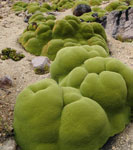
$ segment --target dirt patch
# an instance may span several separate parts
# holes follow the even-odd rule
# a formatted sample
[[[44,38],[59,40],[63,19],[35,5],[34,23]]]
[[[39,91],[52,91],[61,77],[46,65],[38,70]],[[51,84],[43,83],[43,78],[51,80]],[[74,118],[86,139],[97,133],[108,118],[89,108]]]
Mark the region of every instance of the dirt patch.
[[[4,76],[8,76],[12,79],[13,85],[11,88],[6,89],[0,88],[0,117],[1,122],[0,127],[0,142],[4,141],[8,135],[12,134],[12,129],[13,129],[12,125],[13,119],[13,114],[14,106],[18,93],[28,85],[33,83],[39,80],[43,79],[48,75],[37,75],[35,74],[33,69],[31,66],[31,61],[35,56],[32,55],[26,52],[17,41],[20,35],[26,27],[28,25],[23,21],[24,19],[25,18],[16,16],[13,12],[11,12],[7,15],[5,14],[6,17],[3,18],[0,23],[0,50],[1,50],[7,47],[13,48],[22,53],[25,55],[25,58],[17,62],[14,61],[9,59],[10,60],[4,60],[4,61],[0,59],[0,79]],[[10,9],[7,8],[7,12],[5,9],[4,11],[8,13]]]

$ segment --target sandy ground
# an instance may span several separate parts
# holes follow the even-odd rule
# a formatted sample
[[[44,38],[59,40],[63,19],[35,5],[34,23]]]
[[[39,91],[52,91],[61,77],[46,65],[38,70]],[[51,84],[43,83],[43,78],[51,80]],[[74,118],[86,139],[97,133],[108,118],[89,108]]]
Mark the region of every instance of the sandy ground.
[[[25,56],[25,58],[20,61],[16,62],[11,60],[7,60],[3,61],[0,58],[0,78],[4,76],[8,76],[12,79],[13,85],[13,87],[4,90],[0,88],[0,115],[2,118],[2,123],[0,126],[0,142],[4,141],[3,137],[5,137],[9,134],[11,134],[14,105],[16,100],[16,96],[23,90],[26,86],[39,80],[43,79],[48,75],[36,75],[31,65],[31,61],[35,56],[32,55],[24,51],[24,50],[18,42],[17,43],[18,38],[23,31],[25,29],[26,25],[23,20],[23,17],[19,17],[17,16],[13,13],[9,11],[9,15],[0,21],[0,50],[1,50],[7,47],[13,48],[17,50],[17,52],[22,52]],[[8,11],[8,8],[4,8],[7,9]]]
[[[11,88],[3,90],[4,89],[0,89],[0,115],[2,122],[2,124],[0,124],[0,143],[2,143],[12,132],[13,126],[12,128],[13,114],[14,106],[18,93],[28,85],[37,81],[43,79],[48,76],[48,74],[44,75],[36,75],[33,70],[31,66],[31,61],[35,56],[32,55],[24,51],[24,50],[18,42],[17,43],[18,38],[21,34],[25,28],[27,24],[22,20],[24,20],[23,16],[19,17],[14,14],[10,9],[9,7],[5,6],[4,8],[0,8],[0,13],[3,17],[3,19],[0,19],[0,50],[7,47],[13,48],[17,50],[18,52],[22,52],[25,56],[25,58],[20,61],[16,62],[15,62],[11,60],[6,60],[4,61],[0,60],[0,78],[6,75],[10,77],[11,78],[13,82],[13,86]],[[122,42],[114,40],[108,33],[108,41],[109,47],[112,53],[112,57],[114,57],[120,60],[126,64],[133,68],[133,43],[120,43]],[[108,143],[104,146],[103,150],[133,150],[133,123],[130,123],[124,131],[120,134],[110,139]],[[71,10],[67,10],[66,12],[62,13],[61,14],[57,13],[57,18],[60,19],[64,17],[65,15],[72,14]]]

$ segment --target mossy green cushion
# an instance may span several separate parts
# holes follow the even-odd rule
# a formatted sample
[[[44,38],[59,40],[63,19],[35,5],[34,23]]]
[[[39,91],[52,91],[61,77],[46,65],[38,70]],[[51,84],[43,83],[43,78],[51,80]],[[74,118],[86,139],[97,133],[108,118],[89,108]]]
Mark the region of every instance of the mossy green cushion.
[[[102,2],[102,0],[89,0],[89,4],[92,6],[100,5]]]
[[[98,150],[107,140],[112,134],[111,127],[110,123],[106,114],[103,108],[96,102],[88,98],[82,96],[79,90],[71,87],[65,87],[63,88],[59,87],[55,81],[51,79],[44,79],[44,80],[29,86],[22,91],[17,98],[14,114],[14,120],[13,127],[14,125],[15,136],[17,143],[21,148],[21,150],[69,150],[67,149],[74,150]]]
[[[89,64],[92,68],[79,67],[75,68],[68,76],[72,75],[69,79],[73,79],[73,81],[80,82],[76,79],[81,77],[81,73],[86,76],[82,81],[80,88],[73,88],[72,82],[67,82],[68,87],[62,87],[57,84],[54,80],[50,79],[45,79],[29,86],[26,88],[18,95],[15,107],[14,116],[14,120],[13,127],[14,125],[15,136],[17,143],[21,148],[23,150],[69,150],[67,149],[76,150],[98,150],[103,146],[110,136],[111,136],[122,131],[127,123],[129,123],[130,108],[127,99],[132,100],[132,94],[128,91],[132,90],[132,86],[128,81],[132,83],[131,74],[130,70],[121,64],[114,59],[97,57],[85,61],[85,65]],[[74,76],[75,69],[80,70],[78,76]],[[105,69],[105,62],[108,69],[105,71],[101,71]],[[130,81],[125,78],[127,75]],[[87,98],[92,96],[94,99]],[[97,64],[97,67],[93,68]]]
[[[31,16],[28,22],[29,24],[32,23],[38,23],[36,24],[44,23],[49,20],[54,20],[57,18],[53,15],[44,16],[44,14],[40,12],[37,12]]]
[[[32,23],[35,20],[37,20],[37,27],[36,29],[30,25],[31,27],[26,30],[22,35],[20,38],[20,42],[27,51],[33,54],[40,55],[48,56],[53,61],[56,55],[56,54],[61,48],[65,47],[83,45],[101,45],[109,54],[109,52],[106,41],[107,40],[106,35],[104,29],[100,24],[96,23],[91,23],[89,24],[85,22],[82,23],[76,16],[67,16],[63,19],[59,20],[54,23],[51,19],[47,21],[41,22],[43,21],[43,17],[39,12],[38,15],[36,14],[28,21]],[[64,44],[64,45],[60,47],[60,46],[56,45],[61,41],[59,40],[63,40]],[[50,49],[49,51],[49,46],[52,47],[57,47],[54,49]],[[34,43],[34,47],[32,47],[32,41],[36,41]],[[42,34],[37,34],[37,30],[41,33]],[[95,43],[95,38],[97,41],[97,43]],[[46,19],[50,17],[49,15]],[[45,28],[46,29],[41,29],[41,28]]]
[[[80,89],[83,96],[86,96],[95,100],[106,109],[110,111],[110,110],[114,109],[111,107],[123,107],[123,105],[127,104],[133,106],[133,80],[132,75],[133,77],[133,71],[121,62],[119,60],[112,58],[97,57],[91,58],[84,53],[83,50],[80,52],[74,53],[74,50],[70,52],[71,51],[66,49],[68,48],[63,48],[65,49],[60,50],[51,66],[51,70],[50,70],[52,78],[56,80],[61,86],[70,86],[75,87]],[[111,101],[109,102],[114,101],[114,105],[110,103],[105,102],[106,100]]]
[[[13,10],[17,12],[25,11],[28,5],[27,3],[20,1],[19,1],[15,3],[12,7]]]
[[[35,13],[36,11],[40,11],[40,7],[39,3],[35,2],[34,3],[30,3],[27,8],[29,14],[30,13]]]
[[[60,10],[72,8],[75,2],[76,1],[70,0],[52,0],[52,9],[60,11]]]
[[[111,58],[98,57],[90,58],[89,55],[85,54],[82,49],[82,51],[75,53],[74,54],[74,51],[65,50],[68,48],[63,48],[65,49],[60,50],[51,66],[51,70],[50,70],[52,78],[56,80],[58,82],[60,86],[65,87],[73,87],[79,89],[82,95],[84,96],[92,99],[99,103],[106,112],[111,124],[112,128],[112,133],[113,135],[120,132],[124,129],[126,124],[129,123],[130,113],[130,109],[133,105],[133,77],[132,79],[133,74],[133,70],[132,70],[118,60]]]
[[[113,11],[114,10],[118,10],[116,9],[120,10],[127,9],[127,8],[123,6],[125,6],[127,5],[123,2],[116,0],[118,1],[114,1],[107,5],[105,9],[109,12]],[[120,8],[121,6],[121,9]],[[124,9],[122,9],[122,8],[123,8]]]
[[[43,45],[47,43],[52,37],[52,33],[51,28],[49,25],[44,24],[40,24],[37,28],[36,31],[30,31],[24,32],[24,34],[20,37],[19,41],[27,51],[35,55],[40,55]]]

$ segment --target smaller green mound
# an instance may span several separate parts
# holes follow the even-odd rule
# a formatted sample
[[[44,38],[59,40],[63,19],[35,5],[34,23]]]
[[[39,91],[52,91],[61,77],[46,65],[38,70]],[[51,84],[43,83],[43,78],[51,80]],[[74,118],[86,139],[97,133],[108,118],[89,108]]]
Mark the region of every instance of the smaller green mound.
[[[49,20],[54,20],[57,18],[53,15],[44,16],[43,13],[39,12],[38,12],[34,14],[30,17],[28,24],[29,23],[34,23],[32,22],[36,23],[35,22],[39,24],[42,23],[44,23]]]
[[[17,12],[25,11],[27,8],[28,4],[24,2],[20,1],[18,2],[16,2],[12,7],[13,10]]]
[[[38,4],[40,3],[30,3],[27,8],[29,13],[34,13],[38,11],[43,12],[47,12],[51,10],[51,6],[49,4],[45,3],[44,3],[41,5]]]
[[[75,3],[75,1],[71,0],[52,0],[52,4],[51,8],[54,10],[56,10],[60,11],[66,9],[72,8]]]
[[[109,12],[113,11],[114,10],[121,10],[119,11],[127,9],[129,7],[125,5],[127,4],[124,2],[119,1],[115,1],[113,2],[112,2],[108,5],[107,5],[105,9]]]
[[[27,8],[29,14],[30,13],[35,13],[36,11],[40,11],[40,8],[39,3],[35,2],[34,3],[30,3]]]
[[[89,0],[89,4],[92,6],[96,6],[101,5],[102,1],[103,0]]]
[[[128,5],[133,5],[133,0],[119,0],[120,2],[124,2]]]
[[[92,8],[92,10],[94,13],[98,13],[98,17],[102,17],[106,14],[106,10],[102,9],[103,8],[97,7],[96,6]]]
[[[35,30],[31,30],[31,29],[28,31],[24,32],[24,34],[20,37],[19,41],[27,51],[35,55],[40,55],[41,53],[41,52],[43,45],[47,43],[52,37],[52,35],[51,26],[47,24],[40,24],[38,25],[37,25]],[[34,23],[33,26],[34,28]]]
[[[7,59],[11,59],[15,61],[18,61],[25,57],[24,54],[18,53],[17,52],[15,49],[8,48],[4,48],[6,49],[1,50],[0,57],[0,59],[5,60]]]
[[[19,11],[20,12],[24,10],[24,11],[27,10],[28,10],[28,13],[32,13],[33,14],[37,12],[37,11],[42,12],[47,12],[53,10],[51,6],[47,3],[45,3],[39,4],[38,2],[28,3],[30,4],[21,1],[20,2],[16,2],[13,6],[12,9],[15,11]]]
[[[47,3],[43,3],[40,8],[40,11],[43,12],[47,12],[51,10],[51,6]]]

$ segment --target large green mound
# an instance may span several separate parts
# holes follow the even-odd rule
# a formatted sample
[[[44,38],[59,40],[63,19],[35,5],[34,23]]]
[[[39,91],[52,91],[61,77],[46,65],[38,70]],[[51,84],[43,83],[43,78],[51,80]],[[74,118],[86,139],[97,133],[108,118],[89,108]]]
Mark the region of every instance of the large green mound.
[[[106,41],[107,40],[106,35],[104,29],[100,24],[96,23],[90,23],[90,24],[83,22],[82,24],[80,21],[77,17],[73,16],[66,16],[64,19],[56,21],[55,24],[50,20],[40,23],[36,22],[37,26],[34,26],[34,24],[30,24],[29,27],[24,32],[21,36],[19,40],[23,47],[29,52],[36,55],[42,55],[47,56],[52,60],[55,58],[56,54],[61,48],[65,47],[83,45],[99,45],[103,47],[106,51],[107,53],[109,52]],[[33,19],[31,17],[30,21]]]
[[[129,123],[130,111],[130,107],[127,105],[132,101],[133,94],[130,93],[132,89],[132,79],[130,78],[130,83],[127,82],[127,78],[120,73],[115,71],[117,70],[115,65],[115,68],[111,67],[110,71],[104,71],[99,74],[96,73],[100,72],[102,66],[99,61],[96,65],[100,65],[94,69],[90,69],[90,73],[87,73],[87,69],[79,67],[80,77],[73,75],[71,78],[77,85],[79,81],[76,79],[79,78],[81,82],[81,79],[86,73],[86,78],[82,81],[81,88],[74,88],[69,79],[69,87],[62,87],[57,84],[54,80],[50,79],[45,79],[39,82],[29,86],[22,91],[18,96],[15,108],[14,117],[14,126],[16,141],[20,146],[22,150],[69,150],[67,149],[76,150],[97,150],[102,147],[109,137],[113,135],[122,131],[127,123]],[[129,78],[131,74],[129,69],[124,66],[124,71]],[[110,69],[110,65],[114,67],[112,60],[102,58],[109,61],[107,65]],[[100,58],[93,58],[85,62],[90,63],[96,59],[101,59],[101,62],[104,61]],[[122,64],[117,67],[120,71],[124,65]],[[97,70],[99,66],[101,66],[99,70]],[[94,99],[90,98],[88,97],[93,97]],[[128,83],[128,88],[126,83]],[[75,71],[76,67],[73,71]],[[125,72],[125,68],[127,69]],[[69,74],[68,76],[70,80]],[[81,96],[83,95],[87,97]]]

